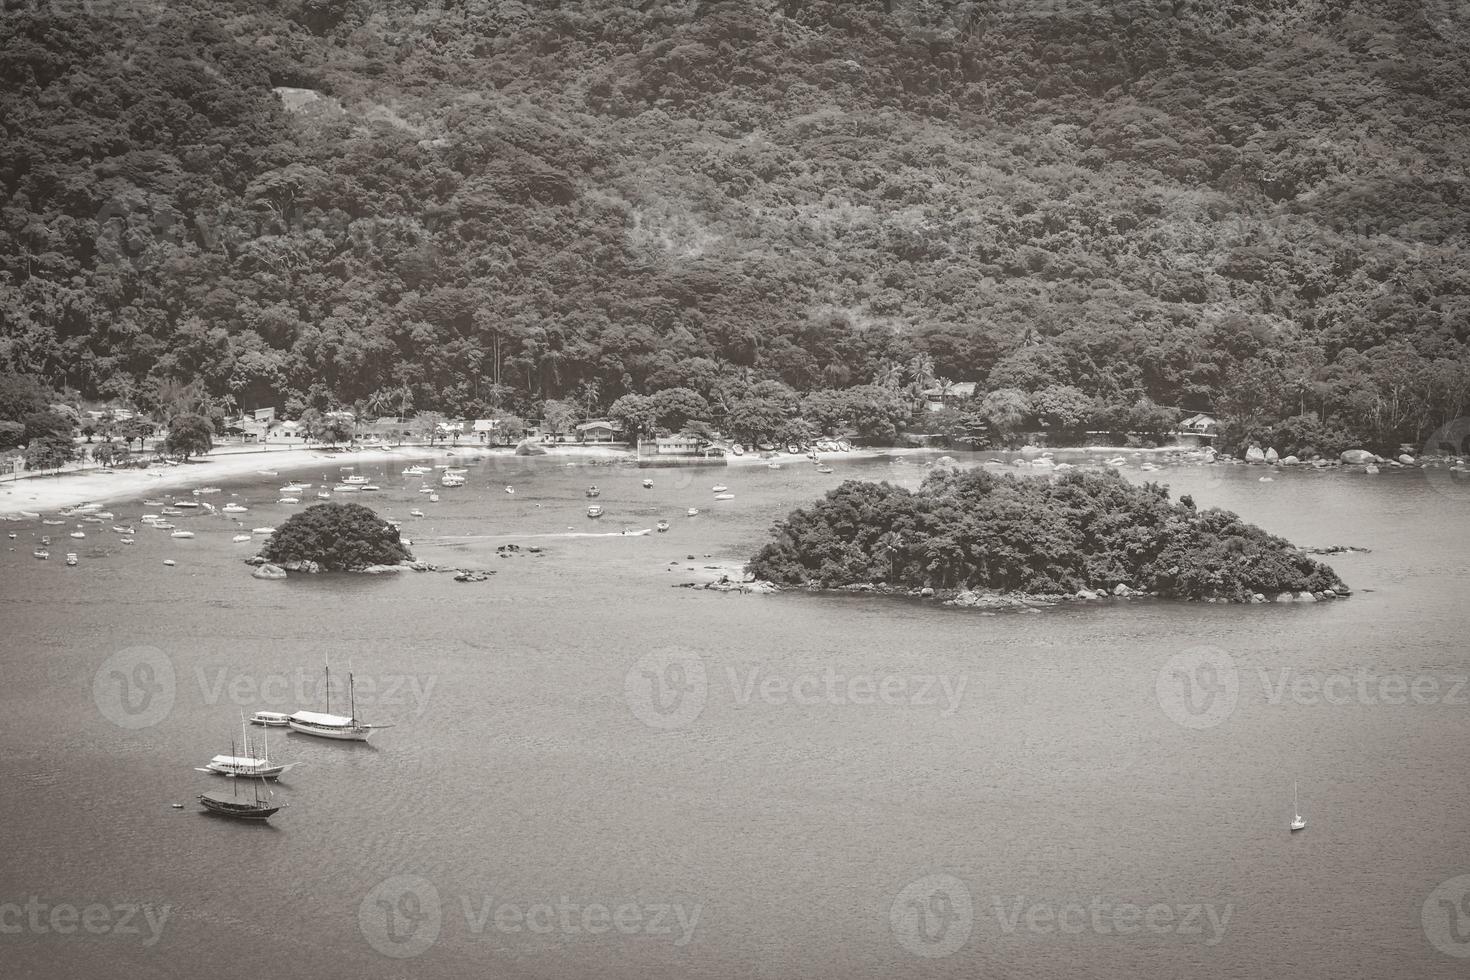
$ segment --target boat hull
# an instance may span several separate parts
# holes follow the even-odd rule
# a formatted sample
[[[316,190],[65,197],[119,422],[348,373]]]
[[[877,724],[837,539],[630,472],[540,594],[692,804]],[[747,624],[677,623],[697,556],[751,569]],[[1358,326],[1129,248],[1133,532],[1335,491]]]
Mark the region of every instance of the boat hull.
[[[369,728],[357,727],[338,727],[318,726],[291,720],[287,724],[294,731],[319,737],[338,740],[367,741],[373,731]]]
[[[209,812],[232,819],[252,821],[263,821],[279,811],[280,807],[259,807],[251,806],[247,807],[236,804],[225,804],[200,796],[200,803]]]

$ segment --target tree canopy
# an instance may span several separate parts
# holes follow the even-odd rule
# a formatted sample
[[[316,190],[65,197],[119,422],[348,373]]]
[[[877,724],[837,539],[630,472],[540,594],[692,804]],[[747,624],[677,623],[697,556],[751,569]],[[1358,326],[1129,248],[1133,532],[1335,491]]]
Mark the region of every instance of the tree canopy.
[[[413,558],[400,539],[398,530],[370,509],[357,504],[322,503],[314,505],[292,515],[273,533],[261,554],[272,563],[315,561],[323,571],[352,571],[379,564],[395,564]]]

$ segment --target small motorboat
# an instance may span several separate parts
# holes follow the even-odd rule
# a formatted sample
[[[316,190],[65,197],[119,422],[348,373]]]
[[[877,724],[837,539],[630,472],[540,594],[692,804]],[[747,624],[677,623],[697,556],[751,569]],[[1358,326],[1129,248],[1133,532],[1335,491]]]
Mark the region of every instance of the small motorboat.
[[[188,539],[192,538],[195,536],[194,532],[186,530],[176,530],[171,533],[171,538]]]
[[[38,548],[33,551],[33,557],[44,560],[50,557],[48,549],[43,548]]]
[[[77,553],[66,553],[65,558],[65,563],[69,566],[76,566],[79,561]]]
[[[359,485],[343,483],[334,486],[333,491],[338,493],[355,492],[359,490]]]
[[[698,508],[690,507],[686,512],[688,517],[693,517],[697,516],[700,512]]]
[[[247,512],[248,508],[246,506],[236,503],[230,503],[232,504],[227,504],[221,509],[225,513],[242,513]]]
[[[592,505],[587,508],[587,516],[590,518],[599,518],[603,515],[604,511],[602,507],[597,505]]]
[[[670,523],[666,520],[661,520],[657,522],[656,527],[657,531],[661,533],[669,531]]]
[[[786,446],[786,451],[792,455],[799,455],[801,451],[800,447],[795,443],[791,443]]]
[[[63,525],[66,522],[59,520],[44,519],[40,522],[44,525],[53,526]]]
[[[646,489],[651,489],[654,485],[654,481],[651,479],[644,479],[642,482],[642,486]]]
[[[167,530],[173,530],[177,525],[159,520],[154,520],[156,521],[149,522],[152,527],[156,529]]]
[[[232,537],[232,541],[236,543],[248,542],[252,540],[252,536],[249,534],[237,534]]]
[[[85,533],[81,531],[75,531],[70,533],[70,537],[80,539],[86,537]]]
[[[196,509],[200,507],[200,503],[193,501],[176,501],[174,504],[175,507],[183,509]]]
[[[327,491],[319,491],[316,495],[318,499],[330,499],[331,494]]]
[[[731,446],[731,454],[738,456],[743,456],[745,452],[744,445],[736,443]]]
[[[161,507],[165,506],[165,502],[161,500],[148,499],[143,501],[143,506],[157,507]]]
[[[824,464],[816,467],[817,472],[825,474],[830,474],[834,472],[832,467]]]
[[[422,487],[417,491],[421,494],[433,494],[435,491],[430,487]]]
[[[276,476],[278,471],[267,469],[262,469],[257,471],[258,474],[268,476]]]
[[[516,492],[515,488],[511,486],[507,485],[504,489],[506,494],[515,494]]]
[[[726,492],[728,488],[724,485],[715,485],[712,489],[714,493],[718,494]]]
[[[401,472],[402,475],[411,476],[419,476],[431,472],[431,468],[418,465],[412,465],[404,468]]]
[[[213,494],[221,492],[221,488],[209,486],[207,487],[199,488],[192,491],[193,495],[202,495]]]
[[[130,535],[135,533],[135,529],[130,526],[113,525],[112,529],[114,532],[125,535]]]
[[[251,723],[268,727],[287,727],[289,716],[285,713],[263,710],[254,712],[249,719]]]
[[[278,503],[283,504],[295,504],[300,503],[300,498],[293,496],[284,497],[278,498]]]
[[[368,478],[359,474],[354,474],[342,479],[342,483],[360,486],[369,483]]]
[[[252,534],[265,535],[274,534],[276,530],[274,527],[265,526],[261,527],[252,528]]]
[[[769,469],[782,469],[782,464],[778,462],[771,462],[767,464]]]
[[[163,560],[163,565],[169,567],[173,567],[177,565],[176,560],[168,559]]]
[[[167,506],[162,508],[161,513],[167,516],[183,516],[183,511],[175,507]]]
[[[380,491],[380,486],[372,484],[362,484],[359,489],[364,492]]]
[[[600,496],[600,489],[595,485],[587,488],[585,492],[586,497],[593,498]]]
[[[714,499],[719,500],[727,500],[734,499],[734,493],[724,493],[716,494]]]
[[[442,498],[436,493],[431,493],[427,499],[431,502],[437,502]]]
[[[279,488],[278,493],[285,495],[298,495],[307,488],[308,485],[291,483]]]
[[[425,516],[424,512],[420,510],[414,509],[409,512],[411,517],[421,518]]]
[[[95,516],[82,517],[82,523],[99,524],[104,523],[102,518]]]
[[[125,545],[129,545],[133,544],[135,539],[132,537],[124,537],[119,539],[121,544]]]
[[[13,540],[17,538],[18,536],[16,532],[8,532],[8,538]]]

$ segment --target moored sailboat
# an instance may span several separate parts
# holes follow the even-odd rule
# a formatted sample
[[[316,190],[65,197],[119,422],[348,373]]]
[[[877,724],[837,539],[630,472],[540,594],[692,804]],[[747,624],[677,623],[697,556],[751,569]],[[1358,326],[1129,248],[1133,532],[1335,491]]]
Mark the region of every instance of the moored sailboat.
[[[326,738],[341,740],[366,741],[375,729],[393,727],[389,725],[369,725],[361,722],[355,715],[355,701],[353,675],[349,672],[349,709],[351,713],[347,716],[334,715],[330,713],[330,678],[329,667],[325,667],[327,712],[299,711],[289,716],[288,725],[294,731]]]

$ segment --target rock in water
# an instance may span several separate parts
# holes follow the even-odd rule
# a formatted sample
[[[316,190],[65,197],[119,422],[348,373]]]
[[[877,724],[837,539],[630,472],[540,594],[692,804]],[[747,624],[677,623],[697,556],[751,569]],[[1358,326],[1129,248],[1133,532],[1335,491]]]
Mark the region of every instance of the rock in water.
[[[253,577],[258,579],[275,580],[282,580],[288,577],[286,570],[279,566],[267,563],[256,567],[252,573]]]
[[[1374,454],[1365,450],[1360,449],[1344,450],[1340,455],[1340,459],[1343,463],[1356,465],[1374,463],[1378,461],[1378,457]]]
[[[1266,461],[1265,453],[1257,446],[1253,445],[1246,450],[1245,457],[1246,462],[1251,463],[1260,463]]]

